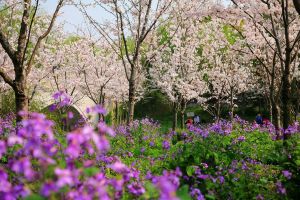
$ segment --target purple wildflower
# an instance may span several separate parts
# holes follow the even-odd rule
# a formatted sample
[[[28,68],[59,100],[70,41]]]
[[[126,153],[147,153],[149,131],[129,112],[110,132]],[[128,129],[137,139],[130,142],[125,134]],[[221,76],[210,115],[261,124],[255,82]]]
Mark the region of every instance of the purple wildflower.
[[[110,168],[116,172],[118,173],[125,174],[130,172],[128,171],[130,171],[126,165],[118,161],[116,162],[115,163],[108,166]]]
[[[168,141],[164,140],[162,144],[163,149],[167,150],[170,149],[170,143]]]
[[[194,199],[199,200],[205,200],[205,199],[203,195],[199,189],[197,188],[192,188],[190,194]]]
[[[282,194],[286,194],[286,190],[283,185],[280,181],[277,181],[276,184],[277,189],[277,193]]]
[[[139,196],[145,193],[145,189],[144,188],[141,184],[141,183],[134,182],[129,184],[128,183],[127,187],[130,193],[131,193],[136,196]]]
[[[2,157],[2,155],[6,153],[6,143],[4,141],[0,140],[0,160]]]
[[[282,173],[283,174],[285,178],[290,179],[291,179],[292,175],[292,173],[287,170],[283,170]]]

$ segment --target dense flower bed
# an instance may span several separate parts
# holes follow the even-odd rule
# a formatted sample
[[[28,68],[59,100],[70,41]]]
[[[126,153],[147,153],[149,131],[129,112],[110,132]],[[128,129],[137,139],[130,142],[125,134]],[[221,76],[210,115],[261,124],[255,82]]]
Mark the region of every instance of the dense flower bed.
[[[284,132],[280,130],[275,131],[273,125],[260,126],[246,122],[237,117],[233,122],[223,120],[203,127],[196,127],[192,126],[185,132],[175,132],[161,133],[159,123],[149,119],[144,119],[140,121],[134,121],[131,126],[121,125],[113,128],[100,121],[96,128],[88,124],[84,124],[67,133],[59,133],[54,128],[54,123],[46,118],[44,114],[34,113],[29,113],[29,119],[24,121],[18,128],[16,133],[13,114],[0,120],[0,199],[17,199],[21,198],[34,199],[162,199],[280,199],[295,199],[299,193],[299,173],[300,159],[299,124],[296,123]],[[284,142],[277,137],[278,131],[290,135],[289,139]],[[100,114],[104,114],[105,110],[98,106],[88,110]],[[68,99],[64,99],[56,104],[56,108],[68,104]],[[55,99],[67,98],[60,94],[56,94]],[[69,113],[67,117],[73,117]]]

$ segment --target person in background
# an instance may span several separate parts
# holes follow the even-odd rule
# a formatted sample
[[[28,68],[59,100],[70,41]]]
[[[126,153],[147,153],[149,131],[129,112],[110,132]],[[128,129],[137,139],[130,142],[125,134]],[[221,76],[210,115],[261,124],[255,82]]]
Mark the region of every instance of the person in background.
[[[187,127],[193,125],[193,120],[191,118],[187,119],[187,121],[185,123]]]
[[[264,125],[269,125],[270,124],[270,120],[266,117],[265,118],[264,116],[262,121]]]
[[[260,113],[256,116],[255,120],[257,124],[262,125],[263,123],[263,119]]]
[[[200,123],[200,116],[196,115],[195,114],[194,118],[193,122],[194,120],[194,125],[199,125]]]

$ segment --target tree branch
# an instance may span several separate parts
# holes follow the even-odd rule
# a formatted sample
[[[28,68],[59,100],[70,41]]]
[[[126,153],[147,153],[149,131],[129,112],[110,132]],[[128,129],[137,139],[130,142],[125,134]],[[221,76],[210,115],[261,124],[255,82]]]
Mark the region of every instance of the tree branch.
[[[27,36],[28,27],[28,23],[30,12],[31,4],[31,0],[24,0],[24,7],[22,19],[19,33],[17,50],[16,55],[17,61],[18,59],[19,64],[22,64],[23,62],[23,57],[25,49]],[[17,68],[18,70],[18,71],[22,69]],[[19,65],[15,65],[15,69],[17,66]]]
[[[56,8],[49,25],[46,31],[39,37],[31,55],[31,56],[28,62],[26,71],[27,75],[30,73],[32,66],[33,61],[39,47],[43,39],[48,36],[50,32],[54,25],[54,23],[58,15],[59,10],[60,10],[63,5],[64,0],[60,0]]]
[[[30,40],[31,34],[32,29],[34,21],[38,8],[39,4],[39,0],[36,0],[36,4],[32,18],[30,23],[29,30],[29,31],[26,44],[23,56],[23,59],[22,59],[24,62],[26,54]]]
[[[19,63],[18,62],[18,61],[16,57],[16,53],[15,51],[9,43],[8,39],[4,34],[1,29],[0,31],[0,41],[1,45],[10,58],[14,65]]]
[[[16,88],[15,87],[13,80],[9,77],[7,73],[5,73],[0,67],[0,75],[4,80],[7,84],[9,84],[12,88]]]

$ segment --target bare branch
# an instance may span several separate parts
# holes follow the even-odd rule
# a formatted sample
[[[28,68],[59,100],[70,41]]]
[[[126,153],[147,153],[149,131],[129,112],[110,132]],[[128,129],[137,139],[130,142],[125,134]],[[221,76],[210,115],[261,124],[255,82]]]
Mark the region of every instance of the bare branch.
[[[54,14],[52,16],[50,23],[46,31],[39,37],[35,46],[32,53],[27,65],[26,74],[28,75],[30,73],[32,66],[33,61],[38,49],[39,49],[41,43],[44,38],[48,36],[50,32],[54,25],[54,23],[58,15],[59,11],[63,5],[64,0],[60,0],[57,5]]]
[[[30,12],[31,4],[31,0],[24,0],[24,7],[22,19],[19,33],[17,50],[16,55],[17,59],[20,65],[21,64],[23,63],[23,57],[25,49],[26,43],[27,34],[28,30],[28,23]],[[18,65],[15,65],[15,69],[17,66]],[[19,70],[22,70],[20,69],[16,68]]]
[[[31,34],[32,29],[35,18],[38,8],[39,4],[39,0],[36,0],[36,6],[35,6],[33,15],[31,21],[29,28],[29,31],[26,44],[23,56],[23,60],[22,58],[23,62],[24,62],[26,54],[30,40]]]
[[[1,29],[0,32],[0,41],[1,45],[10,58],[14,65],[16,64],[17,66],[18,62],[17,57],[16,58],[16,53],[12,46],[10,44],[7,37],[6,37],[2,31]]]

